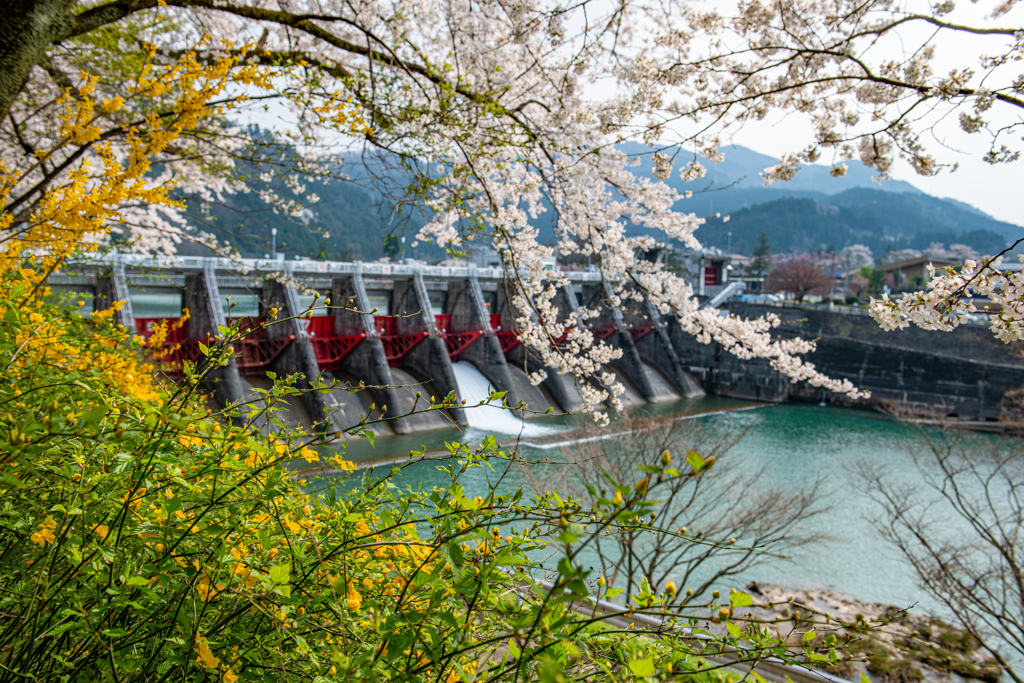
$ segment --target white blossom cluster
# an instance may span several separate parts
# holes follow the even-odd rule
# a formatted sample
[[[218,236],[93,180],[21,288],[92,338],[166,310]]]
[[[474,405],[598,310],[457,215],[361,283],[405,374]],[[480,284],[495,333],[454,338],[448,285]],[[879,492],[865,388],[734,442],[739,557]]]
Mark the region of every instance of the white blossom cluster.
[[[872,299],[870,311],[875,320],[886,330],[903,329],[913,324],[925,329],[950,331],[976,314],[987,314],[991,329],[995,336],[1006,343],[1024,339],[1024,270],[1000,270],[1001,256],[993,259],[968,260],[959,268],[945,268],[938,270],[928,263],[929,280],[924,291],[905,293],[896,301],[884,293],[881,299]],[[977,297],[986,301],[978,309]]]
[[[969,24],[957,20],[953,1],[937,4],[914,0],[793,0],[785,2],[741,0],[737,3],[697,4],[684,0],[669,0],[643,7],[645,42],[633,53],[621,50],[615,71],[629,91],[620,100],[659,112],[658,125],[663,130],[707,129],[762,120],[773,111],[798,112],[808,118],[814,142],[783,157],[780,163],[762,173],[766,183],[791,179],[801,162],[812,163],[823,154],[831,156],[832,176],[845,174],[844,161],[857,158],[887,178],[896,157],[902,157],[921,175],[935,175],[945,166],[925,148],[926,133],[944,119],[959,120],[962,133],[988,137],[987,163],[1003,163],[1018,160],[1024,114],[1024,35],[1019,16],[1007,15],[1016,0],[971,3],[987,6],[988,16]],[[962,65],[951,71],[936,65],[944,62]]]

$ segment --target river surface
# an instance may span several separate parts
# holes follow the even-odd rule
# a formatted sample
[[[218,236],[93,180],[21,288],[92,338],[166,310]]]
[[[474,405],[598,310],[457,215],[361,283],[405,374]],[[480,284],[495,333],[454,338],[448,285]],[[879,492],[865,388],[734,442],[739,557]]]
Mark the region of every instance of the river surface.
[[[745,434],[726,457],[740,459],[740,467],[765,468],[763,483],[797,493],[823,478],[825,495],[832,509],[814,520],[812,530],[829,538],[809,548],[796,550],[791,559],[753,568],[748,574],[729,578],[730,585],[721,588],[741,587],[754,580],[796,588],[828,588],[860,600],[910,606],[939,615],[943,612],[918,588],[907,562],[881,539],[869,520],[878,508],[854,483],[853,468],[860,460],[885,466],[888,476],[905,483],[924,482],[910,451],[921,447],[915,430],[876,413],[808,404],[763,405],[710,397],[638,408],[668,419],[679,418],[705,421],[708,426]],[[496,433],[500,444],[517,448],[528,460],[547,459],[558,462],[563,449],[588,432],[579,430],[582,416],[565,416],[527,421],[523,435],[512,434],[521,423],[512,416],[470,412],[469,422],[479,425],[484,414],[489,425],[378,439],[374,448],[363,442],[350,442],[346,457],[363,464],[400,459],[414,449],[426,453],[442,451],[447,440],[477,445],[483,437],[504,427],[506,433]],[[437,470],[438,463],[425,460],[407,466],[399,483],[429,488],[447,484],[444,475]],[[463,482],[469,494],[484,493],[496,473],[476,469]],[[506,490],[526,485],[517,471],[511,471],[501,487]],[[614,437],[601,437],[601,448],[613,457],[618,446]],[[535,467],[559,467],[555,463]],[[369,467],[363,476],[373,476]]]

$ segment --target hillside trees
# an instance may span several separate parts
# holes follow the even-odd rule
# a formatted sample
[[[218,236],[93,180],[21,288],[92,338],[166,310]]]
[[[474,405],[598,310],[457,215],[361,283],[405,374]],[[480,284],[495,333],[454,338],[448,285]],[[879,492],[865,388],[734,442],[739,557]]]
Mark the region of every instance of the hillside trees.
[[[771,258],[771,246],[766,233],[762,231],[758,238],[758,243],[753,252],[753,258],[747,268],[747,274],[754,277],[765,277],[771,268],[772,263]]]

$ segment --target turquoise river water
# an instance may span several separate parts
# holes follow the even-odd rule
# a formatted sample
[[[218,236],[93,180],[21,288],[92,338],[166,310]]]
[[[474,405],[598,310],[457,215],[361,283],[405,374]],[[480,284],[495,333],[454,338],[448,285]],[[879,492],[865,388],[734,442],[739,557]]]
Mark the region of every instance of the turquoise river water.
[[[812,530],[829,537],[818,544],[796,551],[790,559],[752,569],[749,574],[730,578],[731,586],[741,586],[752,580],[779,584],[791,588],[827,588],[866,601],[896,604],[941,614],[940,610],[919,589],[905,560],[882,540],[868,519],[877,511],[873,502],[854,484],[853,468],[860,460],[886,467],[886,475],[906,484],[923,480],[910,451],[921,446],[914,430],[877,413],[806,404],[757,405],[715,398],[707,398],[640,408],[655,411],[664,418],[682,417],[706,422],[708,426],[746,434],[725,458],[739,458],[741,467],[764,468],[764,483],[797,493],[823,478],[824,494],[832,509],[813,520]],[[480,427],[378,439],[374,448],[363,442],[350,442],[346,457],[361,463],[391,461],[413,450],[438,451],[447,440],[476,444],[496,425],[508,428],[495,413],[484,419],[470,412],[470,421]],[[496,434],[503,445],[518,448],[527,459],[548,458],[556,462],[564,449],[581,436],[579,415],[526,422],[523,435]],[[402,484],[432,486],[446,484],[434,461],[424,460],[408,466],[401,475]],[[486,491],[488,474],[483,470],[470,473],[464,483],[468,491]],[[600,439],[601,449],[613,458],[618,444],[614,436]],[[515,470],[506,478],[503,489],[525,485]],[[559,467],[549,463],[539,467]]]

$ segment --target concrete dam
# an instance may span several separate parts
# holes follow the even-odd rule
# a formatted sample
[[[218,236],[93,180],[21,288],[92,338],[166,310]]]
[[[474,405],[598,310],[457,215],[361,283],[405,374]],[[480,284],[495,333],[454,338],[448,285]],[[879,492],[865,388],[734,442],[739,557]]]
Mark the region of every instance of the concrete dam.
[[[356,425],[364,413],[378,418],[383,406],[391,417],[411,413],[420,393],[419,410],[431,396],[439,398],[452,392],[472,405],[487,395],[487,386],[504,393],[509,405],[527,404],[530,415],[547,411],[570,412],[582,407],[572,377],[552,373],[537,387],[526,376],[542,367],[524,348],[515,333],[500,268],[450,267],[308,261],[256,260],[118,255],[76,263],[48,279],[51,289],[73,291],[100,310],[125,300],[116,320],[128,330],[148,338],[157,322],[178,322],[184,307],[190,316],[164,343],[179,348],[167,357],[167,361],[200,360],[199,344],[219,335],[218,328],[237,322],[255,331],[239,343],[230,364],[213,372],[207,388],[221,406],[252,402],[258,389],[269,388],[268,371],[279,377],[296,373],[341,385],[330,393],[307,392],[276,417],[294,425],[326,424],[338,430]],[[626,386],[625,403],[633,405],[703,395],[698,382],[685,371],[671,346],[665,325],[659,320],[625,322],[620,312],[611,309],[591,326],[598,337],[623,350],[623,357],[607,368]],[[415,414],[373,426],[379,434],[402,434],[469,424],[484,410],[467,411],[455,406],[447,411]],[[572,286],[562,291],[563,305],[576,306],[580,296],[589,306],[605,297],[597,272],[567,273]],[[303,314],[313,301],[310,290],[323,297],[313,315],[263,327],[257,325],[275,307],[281,319]],[[486,419],[516,419],[495,408]],[[324,297],[332,301],[331,311],[322,307]],[[298,388],[310,387],[306,378]]]
[[[549,410],[571,412],[582,407],[573,378],[548,371],[546,381],[532,386],[527,375],[543,367],[517,338],[500,268],[452,267],[388,264],[117,255],[78,263],[50,277],[50,288],[74,291],[100,310],[119,300],[127,302],[116,315],[125,328],[147,338],[160,320],[177,321],[185,307],[191,316],[164,343],[176,347],[169,361],[200,360],[199,344],[219,335],[218,328],[236,322],[253,327],[228,365],[213,372],[207,388],[221,406],[253,402],[257,390],[271,386],[267,373],[302,375],[298,388],[308,389],[310,377],[339,385],[330,393],[307,392],[276,417],[290,424],[344,429],[358,423],[362,414],[377,418],[385,405],[388,417],[407,414],[431,396],[439,398],[452,392],[472,405],[487,397],[487,387],[506,393],[508,405],[527,404],[526,417]],[[776,333],[818,339],[818,349],[807,358],[829,375],[848,378],[882,399],[947,408],[950,414],[982,420],[998,419],[1003,394],[1024,385],[1024,365],[1014,349],[1005,349],[983,328],[959,328],[954,334],[913,330],[885,333],[868,317],[824,310],[786,309],[731,303],[730,312],[747,317],[775,311],[787,322]],[[708,394],[760,401],[820,400],[822,391],[783,378],[764,361],[741,361],[714,344],[704,345],[684,333],[670,316],[661,316],[642,298],[614,306],[597,271],[564,272],[570,284],[558,292],[558,310],[571,311],[581,306],[601,311],[588,325],[597,337],[623,352],[608,368],[625,385],[625,405],[664,402]],[[443,412],[420,413],[373,425],[379,435],[411,433],[473,423],[485,429],[496,420],[519,419],[496,409],[452,409]],[[256,326],[275,307],[281,319],[303,314],[313,301],[311,291],[331,300],[333,308],[265,327]]]

